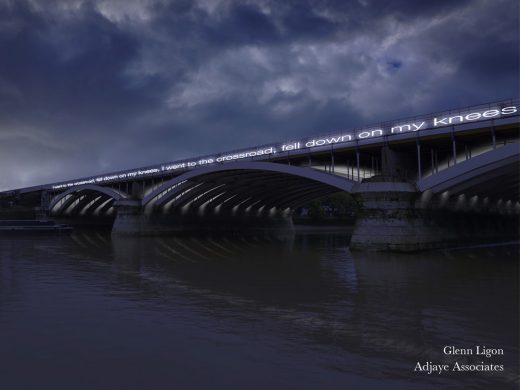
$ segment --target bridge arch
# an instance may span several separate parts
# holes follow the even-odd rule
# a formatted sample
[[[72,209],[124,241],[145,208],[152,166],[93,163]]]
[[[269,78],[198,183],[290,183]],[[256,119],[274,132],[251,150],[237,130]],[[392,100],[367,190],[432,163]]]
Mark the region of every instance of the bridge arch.
[[[220,165],[202,167],[189,171],[162,184],[143,198],[142,204],[148,212],[159,209],[164,210],[190,208],[204,212],[204,210],[225,210],[233,212],[262,212],[274,209],[283,210],[296,208],[315,198],[340,191],[351,192],[356,182],[339,176],[308,168],[268,162],[234,162]]]
[[[77,215],[79,214],[102,215],[109,213],[112,208],[114,201],[128,198],[127,194],[108,187],[104,187],[96,185],[88,184],[73,187],[59,194],[52,199],[49,205],[50,213],[54,215]]]
[[[520,187],[518,181],[518,167],[520,163],[520,142],[514,142],[490,151],[457,164],[440,172],[417,181],[417,187],[421,192],[430,191],[435,194],[446,193],[452,196],[464,194],[468,196],[477,196],[495,198],[502,198],[506,200],[517,201],[520,193]]]

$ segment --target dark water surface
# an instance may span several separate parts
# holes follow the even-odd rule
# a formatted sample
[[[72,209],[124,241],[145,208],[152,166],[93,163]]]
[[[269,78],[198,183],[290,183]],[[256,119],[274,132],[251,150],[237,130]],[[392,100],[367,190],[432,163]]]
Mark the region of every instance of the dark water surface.
[[[227,388],[252,389],[441,388],[518,388],[519,266],[517,245],[504,245],[406,255],[350,253],[344,234],[302,234],[286,239],[247,238],[190,238],[116,239],[100,233],[76,233],[71,237],[0,237],[0,389],[140,389]],[[437,364],[470,363],[503,364],[503,372],[448,372],[440,375],[414,371],[416,364],[430,362]],[[442,347],[473,348],[477,345],[504,349],[504,355],[489,358],[477,356],[445,356]]]

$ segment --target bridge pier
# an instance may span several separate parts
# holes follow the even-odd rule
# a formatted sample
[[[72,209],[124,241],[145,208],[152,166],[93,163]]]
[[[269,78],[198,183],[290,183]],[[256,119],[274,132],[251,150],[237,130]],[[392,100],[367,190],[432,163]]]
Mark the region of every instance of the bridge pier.
[[[151,226],[146,220],[142,209],[140,200],[126,199],[122,199],[114,202],[114,207],[116,210],[116,217],[112,229],[112,235],[121,236],[125,236],[142,235],[143,232],[148,230],[152,232]]]
[[[397,151],[386,145],[381,148],[382,175],[366,179],[356,186],[353,191],[357,196],[362,206],[362,210],[356,221],[350,245],[351,250],[398,251],[414,251],[428,249],[437,245],[441,240],[438,230],[434,226],[431,219],[426,218],[422,210],[415,207],[420,194],[416,186],[405,178],[411,173],[407,168],[415,165],[414,156],[403,152]],[[417,169],[420,176],[420,169],[418,165]]]
[[[419,193],[413,184],[396,180],[390,177],[382,177],[378,181],[368,180],[361,183],[355,190],[362,204],[362,210],[356,221],[350,245],[351,250],[368,250],[381,251],[385,250],[404,251],[412,251],[430,248],[438,239],[434,231],[417,212],[413,206]]]
[[[470,244],[516,240],[520,237],[517,214],[502,214],[488,210],[483,212],[472,210],[457,209],[457,205],[453,203],[441,204],[436,201],[425,203],[420,200],[422,193],[416,189],[415,185],[390,177],[375,177],[364,181],[354,190],[363,207],[355,223],[350,245],[350,250],[411,252],[439,248],[460,246]]]

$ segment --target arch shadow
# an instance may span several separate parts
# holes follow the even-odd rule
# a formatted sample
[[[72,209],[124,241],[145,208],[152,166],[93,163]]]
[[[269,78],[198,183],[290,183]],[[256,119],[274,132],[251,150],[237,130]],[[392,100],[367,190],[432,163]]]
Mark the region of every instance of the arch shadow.
[[[49,209],[52,214],[58,215],[66,212],[70,213],[77,214],[87,209],[93,213],[97,211],[102,214],[110,209],[114,201],[128,198],[127,194],[108,187],[104,187],[96,185],[89,184],[73,187],[59,194],[52,199],[49,205]]]
[[[314,169],[267,162],[234,162],[220,165],[203,167],[192,170],[174,178],[162,184],[143,198],[142,205],[146,208],[180,208],[190,205],[198,208],[225,209],[257,210],[268,209],[275,207],[280,209],[295,208],[317,197],[340,191],[351,192],[357,182],[335,175],[318,171]]]

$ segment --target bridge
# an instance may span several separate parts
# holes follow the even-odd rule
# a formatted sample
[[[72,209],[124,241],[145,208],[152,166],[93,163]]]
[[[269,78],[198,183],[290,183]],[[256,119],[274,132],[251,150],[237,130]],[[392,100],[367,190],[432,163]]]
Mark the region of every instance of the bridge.
[[[357,219],[351,244],[353,248],[412,250],[435,246],[442,242],[461,239],[460,225],[471,226],[473,237],[517,233],[520,183],[519,99],[502,101],[396,120],[319,136],[221,153],[128,170],[1,192],[0,197],[4,208],[14,204],[38,206],[43,213],[54,218],[72,221],[103,220],[113,224],[113,234],[157,234],[201,230],[291,229],[291,213],[313,199],[338,192],[347,192],[355,195],[364,210]]]

